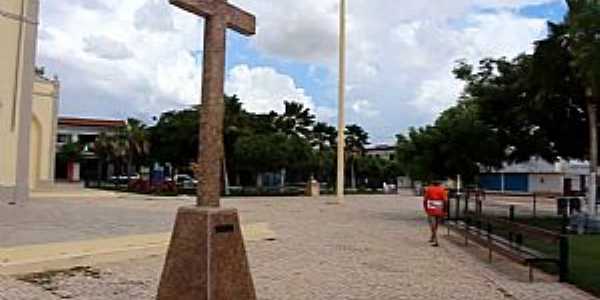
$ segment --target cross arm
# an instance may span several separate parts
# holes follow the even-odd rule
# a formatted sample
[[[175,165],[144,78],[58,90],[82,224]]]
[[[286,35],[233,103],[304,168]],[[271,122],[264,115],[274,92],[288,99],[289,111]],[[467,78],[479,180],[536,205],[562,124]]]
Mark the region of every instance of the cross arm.
[[[228,27],[244,35],[254,35],[256,32],[256,20],[255,16],[235,6],[230,4],[225,0],[169,0],[170,3],[193,14],[206,18],[213,16],[220,13],[224,15]]]
[[[256,34],[256,17],[248,12],[241,10],[241,9],[230,4],[227,4],[227,19],[228,27],[236,31],[241,34],[249,36]]]
[[[222,0],[213,1],[215,0],[169,0],[170,4],[174,5],[193,14],[203,17],[208,17],[212,15],[216,12],[216,4]]]

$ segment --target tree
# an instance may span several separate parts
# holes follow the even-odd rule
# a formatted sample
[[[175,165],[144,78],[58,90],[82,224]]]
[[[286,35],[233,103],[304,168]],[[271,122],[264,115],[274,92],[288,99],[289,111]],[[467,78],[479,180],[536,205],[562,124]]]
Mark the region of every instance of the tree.
[[[106,173],[105,177],[101,175],[105,174],[104,170],[111,164],[116,164],[118,157],[117,151],[114,147],[114,137],[102,132],[96,139],[93,145],[93,151],[98,157],[100,161],[98,174],[100,178],[106,179],[113,175]]]
[[[467,181],[474,180],[482,167],[492,168],[501,166],[503,161],[507,158],[505,145],[500,143],[497,134],[498,130],[485,123],[479,111],[479,107],[475,102],[464,101],[443,112],[433,125],[417,129],[411,128],[407,136],[403,135],[397,135],[397,153],[398,168],[415,180],[428,181],[443,178],[453,177],[459,174]]]
[[[198,126],[199,128],[198,111],[199,107],[197,106],[191,108],[178,111],[171,111],[163,113],[156,124],[149,129],[150,133],[151,160],[161,163],[171,163],[176,168],[181,170],[190,168],[192,162],[196,160],[198,145]]]
[[[554,124],[568,124],[569,132],[555,130],[567,138],[562,147],[558,146],[560,152],[575,157],[587,157],[590,161],[590,171],[594,180],[590,183],[589,196],[590,211],[593,211],[596,188],[596,176],[598,172],[598,131],[597,113],[598,98],[600,94],[600,83],[598,79],[600,75],[600,3],[596,0],[568,0],[569,11],[563,22],[557,24],[549,23],[549,34],[547,38],[536,43],[536,48],[534,56],[534,74],[533,81],[541,88],[537,98],[545,100],[547,104],[553,102],[563,106],[567,110],[553,109],[549,111],[566,113],[569,120],[561,122],[554,120]],[[567,127],[558,125],[563,128]]]
[[[304,138],[308,138],[315,120],[315,116],[311,114],[310,109],[305,107],[302,103],[284,101],[285,109],[283,114],[274,118],[274,124],[277,130],[287,135],[291,135]]]
[[[498,59],[485,59],[481,61],[478,69],[475,73],[472,66],[461,63],[454,72],[457,78],[466,81],[466,87],[460,100],[476,110],[479,119],[495,133],[496,139],[506,152],[505,161],[510,162],[528,161],[533,156],[540,156],[549,161],[555,161],[558,156],[555,146],[555,142],[549,136],[545,121],[540,115],[545,114],[546,106],[535,104],[536,91],[531,84],[531,56],[522,55],[511,61],[504,58]]]
[[[82,154],[83,148],[81,144],[77,143],[68,143],[63,145],[58,153],[58,159],[71,163],[80,161],[82,158]]]
[[[311,143],[316,151],[316,178],[322,182],[326,181],[331,183],[332,179],[335,154],[334,148],[335,148],[337,141],[337,132],[336,128],[325,123],[319,122],[313,128],[311,135]]]
[[[588,118],[590,139],[589,156],[590,154],[591,174],[593,178],[590,186],[589,211],[598,214],[595,205],[596,199],[598,167],[598,135],[597,108],[600,95],[600,2],[596,0],[568,0],[569,10],[565,23],[569,26],[566,46],[570,48],[573,55],[575,64],[579,69],[579,74],[585,85],[586,96],[585,95]]]
[[[251,173],[256,179],[256,186],[261,189],[262,185],[261,174],[267,172],[273,172],[281,169],[286,166],[287,153],[285,147],[287,137],[282,134],[257,134],[259,135],[246,136],[242,137],[236,142],[235,149],[235,158],[238,163],[241,170]]]
[[[127,155],[127,174],[130,178],[135,167],[136,171],[141,164],[145,163],[150,150],[149,137],[147,126],[140,120],[129,118],[127,121],[127,125],[118,136],[120,136],[126,141]]]
[[[346,146],[346,153],[350,168],[351,186],[354,190],[356,187],[356,176],[355,172],[356,164],[356,157],[362,156],[364,154],[365,148],[369,143],[369,135],[363,128],[355,124],[347,125],[345,134],[346,134],[345,142]]]
[[[235,146],[239,138],[253,133],[254,129],[253,130],[251,115],[243,109],[243,105],[238,97],[234,95],[231,97],[225,96],[225,103],[224,136],[224,149],[225,153],[224,160],[224,168],[225,188],[227,193],[228,186],[231,179],[235,180],[236,184],[240,184],[240,179],[237,173],[235,154]]]

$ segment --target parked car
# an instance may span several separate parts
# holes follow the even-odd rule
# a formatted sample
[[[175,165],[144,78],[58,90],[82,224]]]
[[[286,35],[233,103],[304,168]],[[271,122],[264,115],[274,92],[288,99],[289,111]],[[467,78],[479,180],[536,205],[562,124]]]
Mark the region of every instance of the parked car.
[[[109,181],[115,184],[127,184],[132,180],[138,180],[140,179],[140,175],[139,174],[135,174],[130,176],[123,175],[115,176],[111,176],[109,179]]]
[[[196,188],[198,184],[198,180],[187,174],[178,174],[174,176],[173,180],[177,186],[177,187],[185,189],[192,189]]]

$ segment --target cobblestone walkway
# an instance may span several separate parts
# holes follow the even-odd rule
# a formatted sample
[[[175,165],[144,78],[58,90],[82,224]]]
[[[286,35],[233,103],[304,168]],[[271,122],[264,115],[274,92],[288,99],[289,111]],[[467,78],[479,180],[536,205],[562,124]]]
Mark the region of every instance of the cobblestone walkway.
[[[281,198],[273,199],[227,200],[224,205],[239,207],[242,222],[268,222],[277,239],[248,242],[247,248],[259,299],[267,300],[304,299],[497,299],[541,299],[545,300],[564,299],[595,299],[572,287],[557,283],[546,276],[538,276],[538,283],[528,284],[526,270],[497,261],[495,265],[488,265],[475,248],[466,249],[449,239],[443,239],[441,248],[432,248],[427,243],[427,229],[421,212],[419,199],[406,196],[372,196],[368,197],[350,197],[344,206],[325,205],[325,199]],[[18,280],[14,278],[0,278],[0,299],[84,299],[89,300],[112,299],[154,299],[163,260],[161,255],[121,263],[95,266]],[[133,200],[104,201],[99,207],[126,207],[122,214],[129,210],[148,222],[151,217],[172,215],[177,203],[159,204],[152,202]],[[94,232],[100,232],[103,224],[96,224]],[[163,218],[155,221],[165,227]]]

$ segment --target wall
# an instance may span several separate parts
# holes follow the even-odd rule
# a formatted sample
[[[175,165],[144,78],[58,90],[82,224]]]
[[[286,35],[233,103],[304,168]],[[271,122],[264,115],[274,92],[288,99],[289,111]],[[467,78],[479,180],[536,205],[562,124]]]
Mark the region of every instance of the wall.
[[[529,186],[530,192],[540,193],[547,194],[562,194],[564,190],[564,175],[557,173],[555,174],[533,174],[529,175]]]
[[[60,86],[57,80],[49,80],[36,75],[33,92],[32,123],[30,138],[30,188],[44,187],[53,184],[54,180],[56,141],[57,118],[59,90]]]
[[[37,30],[38,0],[1,0],[0,5],[0,56],[0,143],[2,147],[0,151],[0,202],[14,202],[26,199],[28,195],[29,151],[29,133],[31,121],[31,111],[34,65]]]

